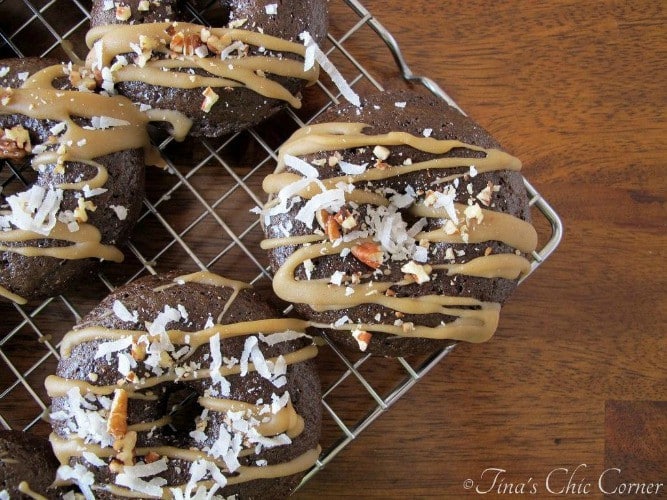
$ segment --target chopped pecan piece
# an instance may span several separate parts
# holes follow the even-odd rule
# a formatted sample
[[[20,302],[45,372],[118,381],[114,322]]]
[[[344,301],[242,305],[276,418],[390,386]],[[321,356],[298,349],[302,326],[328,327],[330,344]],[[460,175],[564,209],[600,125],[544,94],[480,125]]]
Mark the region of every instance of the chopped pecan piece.
[[[116,7],[115,16],[117,20],[121,21],[125,21],[129,20],[132,15],[131,8],[129,5],[119,4]]]
[[[430,281],[430,277],[429,275],[431,268],[427,265],[422,265],[417,263],[412,260],[401,267],[401,271],[404,272],[408,276],[412,278],[419,284],[421,284]]]
[[[142,342],[138,343],[133,342],[131,349],[131,356],[137,361],[143,361],[146,356],[146,344]]]
[[[148,464],[152,463],[160,459],[161,457],[158,453],[151,451],[149,453],[144,456],[144,461],[147,465]]]
[[[360,261],[372,268],[377,269],[382,265],[384,258],[384,253],[378,244],[370,242],[365,242],[355,246],[351,249],[351,253]]]
[[[178,32],[173,35],[169,44],[170,50],[179,54],[183,52],[185,45],[185,36],[183,32]]]
[[[362,330],[353,330],[352,334],[359,346],[359,348],[362,352],[366,350],[371,340],[372,334],[366,331]]]
[[[219,99],[219,95],[213,91],[211,87],[208,87],[203,91],[204,99],[201,106],[202,111],[206,113],[210,112],[213,106]]]
[[[330,215],[327,210],[323,209],[316,211],[315,216],[316,219],[318,223],[322,229],[326,230],[327,224],[328,218],[329,220]]]
[[[226,47],[225,42],[216,35],[209,35],[205,42],[207,47],[212,53],[216,54],[220,54]]]
[[[351,213],[346,207],[342,207],[334,216],[337,223],[344,229],[348,230],[353,228],[357,225],[357,221]]]
[[[28,132],[22,125],[18,125],[9,129],[0,130],[0,158],[11,159],[23,159],[32,149]]]
[[[115,458],[114,458],[110,461],[109,465],[109,469],[112,473],[117,474],[121,473],[123,471],[124,465],[121,461]]]
[[[340,226],[335,217],[328,217],[326,223],[326,234],[330,241],[333,242],[340,238],[341,236]]]
[[[184,37],[183,48],[183,54],[186,56],[191,57],[195,55],[196,49],[203,45],[200,37],[196,34],[189,34]]]
[[[128,400],[128,393],[123,389],[115,389],[114,395],[107,424],[107,432],[116,439],[122,439],[127,432]]]

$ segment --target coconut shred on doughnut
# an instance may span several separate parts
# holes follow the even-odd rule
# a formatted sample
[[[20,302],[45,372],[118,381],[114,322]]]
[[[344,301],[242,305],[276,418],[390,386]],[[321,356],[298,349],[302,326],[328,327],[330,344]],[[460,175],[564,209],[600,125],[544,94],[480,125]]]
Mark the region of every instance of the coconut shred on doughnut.
[[[318,81],[318,66],[304,67],[305,48],[299,36],[306,33],[318,43],[324,40],[328,24],[327,0],[297,0],[288,2],[252,1],[220,1],[218,7],[227,13],[228,23],[226,27],[212,27],[184,22],[175,2],[137,1],[112,2],[99,0],[94,3],[87,43],[90,49],[86,64],[103,76],[102,87],[111,92],[116,91],[147,108],[180,113],[192,120],[191,135],[215,137],[243,129],[262,121],[287,105],[301,107],[301,89]]]
[[[12,181],[3,187],[0,211],[0,297],[22,303],[29,299],[47,297],[60,293],[101,260],[120,262],[124,257],[118,247],[126,240],[139,215],[143,193],[145,152],[151,152],[145,127],[149,118],[126,98],[119,96],[110,97],[94,93],[88,87],[95,87],[94,77],[85,70],[46,59],[0,59],[0,157],[1,165],[21,173],[6,177]]]
[[[273,288],[279,297],[294,304],[297,312],[339,343],[378,355],[399,356],[428,352],[457,340],[480,342],[490,339],[497,327],[501,304],[509,297],[519,278],[531,269],[527,257],[536,247],[537,235],[530,221],[527,194],[519,171],[522,162],[507,153],[477,124],[435,97],[406,91],[369,96],[360,108],[347,104],[329,109],[312,124],[295,132],[281,147],[276,171],[264,179],[263,188],[271,197],[261,213],[267,239],[262,242],[274,271]]]
[[[321,415],[319,380],[312,359],[318,351],[304,331],[307,324],[302,320],[281,318],[246,284],[206,272],[183,275],[174,273],[145,277],[116,290],[66,334],[61,344],[62,357],[55,375],[46,378],[46,388],[53,402],[50,416],[54,432],[49,439],[60,462],[58,485],[77,485],[86,498],[226,498],[235,494],[242,498],[285,498],[318,458]]]

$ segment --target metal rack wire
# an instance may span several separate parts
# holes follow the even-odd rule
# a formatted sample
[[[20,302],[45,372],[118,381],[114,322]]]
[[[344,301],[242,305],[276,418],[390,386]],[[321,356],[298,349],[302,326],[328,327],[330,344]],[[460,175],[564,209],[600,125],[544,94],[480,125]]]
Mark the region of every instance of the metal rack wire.
[[[258,221],[248,210],[262,203],[261,179],[275,167],[277,147],[294,131],[340,99],[334,86],[325,79],[306,91],[304,109],[284,111],[265,124],[220,140],[192,140],[182,144],[156,136],[158,146],[169,165],[168,171],[153,169],[147,172],[147,192],[143,213],[126,252],[126,262],[121,266],[105,265],[95,279],[67,294],[24,306],[0,303],[0,426],[47,434],[48,426],[41,417],[49,405],[42,379],[56,368],[59,341],[67,330],[112,289],[141,275],[178,267],[185,270],[207,269],[251,282],[261,290],[269,290],[271,277],[266,258],[258,244],[262,237]],[[450,352],[451,347],[426,357],[393,360],[340,351],[326,339],[319,360],[323,389],[324,420],[321,458],[304,479],[304,483],[329,462]],[[459,107],[433,80],[412,74],[394,38],[358,0],[331,0],[332,24],[325,49],[354,88],[382,90],[381,78],[406,79],[424,87],[452,105]],[[84,53],[83,37],[88,25],[90,0],[0,0],[0,58],[32,56],[66,58],[61,44],[66,39],[80,56]],[[540,238],[540,248],[533,255],[532,272],[557,248],[562,235],[562,222],[544,198],[526,181]],[[367,53],[357,54],[355,39],[372,37],[378,44],[378,54],[371,61]],[[3,186],[19,181],[20,174],[0,164],[0,180]],[[209,11],[188,7],[193,17],[206,23]]]

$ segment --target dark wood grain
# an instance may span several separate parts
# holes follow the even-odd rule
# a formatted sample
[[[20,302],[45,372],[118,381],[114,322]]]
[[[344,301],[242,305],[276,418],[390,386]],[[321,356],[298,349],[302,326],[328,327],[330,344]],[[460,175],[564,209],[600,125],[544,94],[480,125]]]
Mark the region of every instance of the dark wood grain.
[[[634,401],[667,401],[666,355],[667,279],[665,260],[667,245],[667,121],[667,22],[664,2],[531,2],[444,2],[369,0],[363,2],[396,37],[413,71],[433,77],[472,116],[524,162],[524,173],[562,216],[566,234],[558,251],[523,284],[504,309],[500,328],[489,344],[460,346],[300,492],[299,498],[340,498],[351,494],[379,498],[455,498],[478,495],[462,485],[469,478],[483,491],[491,486],[491,468],[504,470],[490,496],[501,497],[524,484],[526,497],[549,497],[546,480],[552,470],[550,489],[570,493],[578,486],[583,497],[601,498],[596,480],[607,467],[627,470],[632,481],[665,481],[666,442],[656,439],[652,464],[659,477],[632,466],[647,459],[625,441],[665,427],[665,412],[654,412],[644,428],[635,429],[636,434],[614,432],[615,447],[623,447],[624,454],[609,455],[609,430],[604,430],[611,400],[629,401],[626,412],[644,412]]]
[[[665,495],[667,486],[667,464],[663,453],[667,446],[667,401],[607,401],[605,416],[606,437],[605,442],[605,472],[602,484],[604,491],[611,497],[623,494],[632,494],[634,498],[650,498],[660,494]],[[624,464],[622,470],[617,464]]]

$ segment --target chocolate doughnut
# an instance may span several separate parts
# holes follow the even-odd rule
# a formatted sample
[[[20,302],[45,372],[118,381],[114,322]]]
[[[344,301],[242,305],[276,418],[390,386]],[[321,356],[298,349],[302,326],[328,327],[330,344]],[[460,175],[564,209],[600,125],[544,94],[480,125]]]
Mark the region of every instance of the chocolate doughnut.
[[[0,297],[24,304],[27,299],[47,297],[63,292],[71,283],[93,268],[99,260],[121,262],[124,256],[118,247],[126,240],[139,215],[144,186],[144,150],[149,143],[145,127],[148,117],[123,96],[108,97],[90,92],[86,85],[94,86],[94,78],[77,68],[43,59],[11,59],[0,61],[0,163],[4,182],[0,210]],[[20,171],[19,175],[11,175],[10,168]]]
[[[59,497],[51,486],[55,479],[58,463],[54,455],[48,440],[19,431],[0,430],[0,498],[22,499],[53,498]]]
[[[109,2],[105,0],[96,0],[93,4],[91,29],[86,38],[90,51],[86,62],[93,70],[100,71],[104,78],[103,87],[110,91],[116,90],[133,101],[154,109],[176,111],[188,117],[192,122],[190,133],[195,136],[217,137],[261,122],[288,104],[297,108],[301,105],[300,92],[304,85],[315,83],[318,77],[318,66],[304,71],[305,48],[299,36],[307,31],[317,43],[324,40],[328,24],[327,0],[296,0],[288,2],[273,2],[266,0],[220,2],[229,19],[227,27],[210,27],[184,22],[175,2],[156,4],[146,1]]]
[[[314,464],[319,455],[320,387],[312,359],[318,351],[304,331],[306,322],[279,317],[247,284],[204,272],[186,275],[175,273],[145,277],[116,290],[66,334],[61,344],[62,359],[55,375],[46,378],[47,391],[52,400],[52,447],[61,464],[58,472],[59,484],[76,483],[87,498],[112,498],[136,496],[147,498],[191,498],[202,488],[207,494],[247,498],[284,497],[298,484],[303,472]],[[171,405],[191,401],[175,412]]]
[[[279,297],[295,304],[296,311],[340,343],[375,354],[397,356],[428,352],[456,340],[479,342],[489,339],[496,329],[501,306],[530,267],[526,256],[536,248],[537,234],[530,222],[529,207],[518,159],[502,151],[498,143],[471,120],[435,97],[408,92],[378,94],[365,100],[360,109],[348,104],[326,111],[315,123],[298,131],[280,148],[278,169],[264,180],[263,188],[271,197],[262,214],[267,239],[261,245],[268,250],[274,275],[273,288]]]

